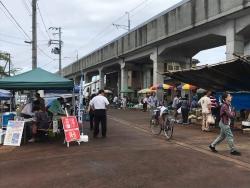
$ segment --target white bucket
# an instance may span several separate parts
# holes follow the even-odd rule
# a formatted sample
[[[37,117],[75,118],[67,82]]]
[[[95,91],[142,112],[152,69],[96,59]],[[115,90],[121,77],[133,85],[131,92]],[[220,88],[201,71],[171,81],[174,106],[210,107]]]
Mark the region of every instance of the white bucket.
[[[80,141],[83,142],[88,142],[88,135],[83,135],[83,133],[81,133],[80,137]]]

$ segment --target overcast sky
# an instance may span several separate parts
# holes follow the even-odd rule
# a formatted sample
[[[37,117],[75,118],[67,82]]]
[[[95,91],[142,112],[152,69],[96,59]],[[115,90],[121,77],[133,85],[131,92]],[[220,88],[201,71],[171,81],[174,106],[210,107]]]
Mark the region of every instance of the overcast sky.
[[[37,15],[38,23],[38,66],[49,71],[54,72],[58,70],[58,56],[51,53],[52,46],[48,47],[48,42],[49,38],[53,39],[57,39],[58,35],[52,35],[53,31],[47,29],[53,26],[58,27],[62,27],[62,36],[63,44],[62,58],[63,67],[76,60],[77,54],[81,57],[122,34],[127,31],[121,29],[117,29],[111,24],[114,23],[123,25],[127,25],[127,17],[124,12],[129,11],[131,16],[131,24],[132,28],[145,21],[182,0],[93,0],[38,0],[38,6],[41,13]],[[7,17],[3,7],[0,4],[0,50],[11,53],[13,63],[15,67],[24,69],[21,71],[23,72],[31,69],[31,44],[24,44],[24,40],[29,41],[31,37],[31,0],[1,0],[27,34],[29,38],[14,24],[12,20]],[[204,51],[195,56],[204,64],[225,60],[225,47],[221,47],[215,49]],[[41,14],[45,24],[45,27],[42,21]]]

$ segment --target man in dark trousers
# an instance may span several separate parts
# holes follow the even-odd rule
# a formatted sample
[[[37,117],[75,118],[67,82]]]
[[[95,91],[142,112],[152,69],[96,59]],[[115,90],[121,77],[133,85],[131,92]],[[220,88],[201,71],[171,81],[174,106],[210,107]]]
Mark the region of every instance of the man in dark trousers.
[[[99,132],[99,124],[101,121],[102,131],[102,137],[105,138],[106,136],[107,124],[106,126],[107,122],[106,110],[109,103],[107,99],[104,95],[104,90],[100,89],[102,90],[99,90],[98,95],[91,100],[90,103],[91,108],[94,110],[94,133],[93,135],[95,139],[98,136]]]
[[[90,120],[90,129],[92,132],[94,125],[94,112],[90,105],[90,103],[88,109]],[[96,94],[92,94],[90,98],[90,102],[96,95]]]

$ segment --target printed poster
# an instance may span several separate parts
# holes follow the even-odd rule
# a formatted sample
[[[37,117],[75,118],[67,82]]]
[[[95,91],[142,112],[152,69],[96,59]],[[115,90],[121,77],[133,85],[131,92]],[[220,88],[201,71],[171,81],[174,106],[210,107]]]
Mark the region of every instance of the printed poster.
[[[23,132],[24,127],[24,123],[26,122],[22,121],[8,121],[7,130],[6,132],[4,141],[4,145],[13,146],[20,146]]]
[[[66,142],[79,141],[80,139],[80,135],[79,126],[77,120],[75,116],[71,116],[67,117],[62,117],[62,121],[65,135],[65,138]]]

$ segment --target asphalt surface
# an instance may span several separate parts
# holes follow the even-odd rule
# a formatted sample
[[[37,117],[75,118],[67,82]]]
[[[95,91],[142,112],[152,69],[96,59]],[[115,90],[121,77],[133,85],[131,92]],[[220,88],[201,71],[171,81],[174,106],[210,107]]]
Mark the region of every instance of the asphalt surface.
[[[135,111],[109,110],[108,133],[106,139],[99,138],[93,139],[86,123],[84,132],[90,134],[90,139],[89,143],[83,143],[80,145],[72,143],[69,148],[62,144],[62,140],[54,140],[42,143],[27,144],[17,148],[0,146],[0,187],[39,187],[67,187],[71,188],[78,187],[100,188],[104,187],[125,188],[154,188],[168,187],[173,188],[177,187],[194,188],[233,188],[237,187],[242,188],[250,188],[250,164],[249,143],[250,139],[248,135],[243,135],[239,132],[235,132],[235,138],[238,148],[244,155],[240,157],[230,156],[226,143],[222,143],[218,148],[220,154],[215,154],[209,151],[207,146],[217,135],[218,130],[214,129],[212,133],[202,133],[199,126],[195,125],[189,126],[177,126],[176,125],[173,140],[167,142],[163,136],[151,136],[148,123],[149,118],[147,113]]]

